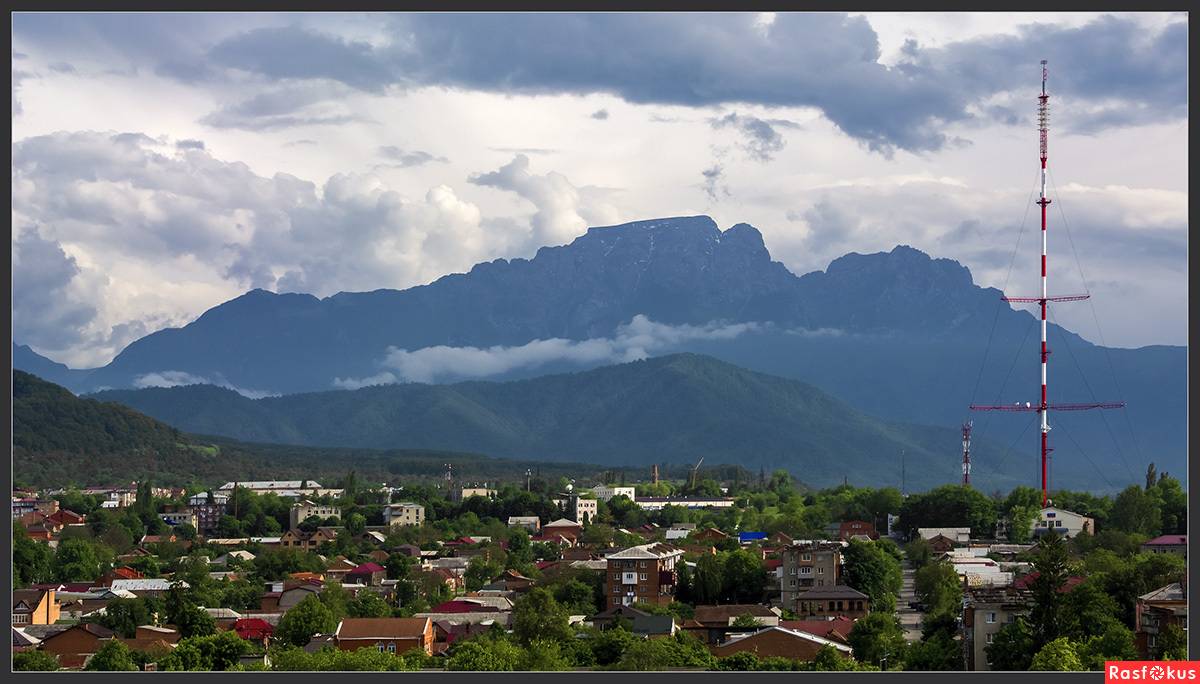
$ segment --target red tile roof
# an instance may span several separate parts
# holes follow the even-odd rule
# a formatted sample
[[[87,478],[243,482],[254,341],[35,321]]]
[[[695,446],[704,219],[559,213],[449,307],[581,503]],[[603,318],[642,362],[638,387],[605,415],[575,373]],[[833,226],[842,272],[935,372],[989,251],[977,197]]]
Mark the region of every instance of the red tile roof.
[[[785,628],[804,632],[828,639],[846,643],[846,639],[854,623],[853,619],[843,616],[839,616],[832,620],[792,620],[780,621],[779,626]]]
[[[347,574],[350,575],[367,575],[379,572],[386,572],[385,568],[377,563],[370,561],[356,567]]]
[[[344,618],[339,626],[336,635],[338,639],[407,638],[418,638],[423,635],[426,627],[430,622],[429,618]]]
[[[1017,589],[1031,589],[1033,583],[1041,574],[1037,571],[1033,571],[1014,581],[1012,586]],[[1066,593],[1082,582],[1086,578],[1078,576],[1070,576],[1059,590],[1060,593]]]
[[[233,625],[233,629],[241,638],[249,640],[255,640],[272,637],[274,628],[271,624],[260,618],[242,618],[235,621]]]
[[[1179,545],[1186,546],[1186,535],[1162,535],[1146,542],[1142,545]]]

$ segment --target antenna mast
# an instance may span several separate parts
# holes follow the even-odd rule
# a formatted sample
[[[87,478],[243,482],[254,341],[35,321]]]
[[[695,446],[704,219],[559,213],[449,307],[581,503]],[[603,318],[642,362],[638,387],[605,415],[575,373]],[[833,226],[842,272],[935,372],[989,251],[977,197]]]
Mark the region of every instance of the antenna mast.
[[[963,463],[962,461],[963,486],[970,486],[970,438],[973,422],[969,420],[962,425]]]
[[[1048,496],[1047,465],[1049,453],[1053,450],[1048,446],[1048,434],[1050,430],[1048,415],[1050,410],[1069,411],[1100,408],[1104,409],[1124,407],[1124,402],[1060,404],[1050,405],[1047,400],[1047,362],[1050,351],[1047,346],[1047,303],[1052,302],[1080,301],[1090,298],[1089,294],[1049,297],[1047,287],[1047,207],[1051,202],[1046,193],[1048,149],[1048,95],[1046,88],[1048,73],[1046,60],[1041,60],[1042,87],[1038,99],[1039,148],[1041,169],[1039,198],[1036,203],[1041,209],[1041,297],[1002,297],[1003,301],[1014,302],[1038,303],[1040,307],[1041,327],[1041,400],[1036,406],[1030,403],[1009,405],[970,405],[971,410],[1036,411],[1041,415],[1041,467],[1042,505],[1047,506]]]

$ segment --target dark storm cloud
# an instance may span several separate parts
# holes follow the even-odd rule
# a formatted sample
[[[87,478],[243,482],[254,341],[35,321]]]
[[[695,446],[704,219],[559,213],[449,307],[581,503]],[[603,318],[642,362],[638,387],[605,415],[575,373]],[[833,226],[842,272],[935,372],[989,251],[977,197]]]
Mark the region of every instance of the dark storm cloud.
[[[609,112],[605,109],[601,109],[591,114],[591,118],[599,120],[607,120],[609,117]]]
[[[339,99],[353,91],[336,81],[310,81],[302,83],[291,84],[262,92],[245,100],[227,105],[203,117],[200,122],[215,128],[261,131],[312,125],[337,125],[366,119],[351,112]]]
[[[714,165],[701,171],[704,180],[701,186],[707,196],[714,202],[719,201],[722,197],[726,197],[730,196],[730,192],[727,186],[723,184],[724,172],[723,164],[715,163]]]
[[[441,156],[436,156],[428,152],[417,150],[406,150],[393,146],[380,146],[379,155],[394,162],[388,165],[403,168],[419,166],[432,162],[447,163],[449,160]]]
[[[279,17],[253,17],[258,25],[231,36],[228,21],[189,33],[191,17],[137,17],[126,24],[124,14],[14,21],[14,37],[24,43],[109,40],[109,48],[183,79],[218,79],[246,73],[288,84],[317,78],[375,94],[396,88],[436,86],[516,94],[610,93],[630,102],[702,107],[736,103],[816,107],[845,133],[878,152],[937,150],[952,142],[942,132],[947,122],[1021,123],[1027,116],[1018,109],[991,109],[993,96],[1015,92],[1018,97],[1036,89],[1038,59],[1050,59],[1052,93],[1093,106],[1099,113],[1075,124],[1082,131],[1186,117],[1186,20],[1156,31],[1128,18],[1107,16],[1078,27],[1026,26],[1013,35],[993,35],[926,49],[911,41],[900,51],[903,62],[892,68],[879,63],[879,40],[866,18],[830,13],[781,13],[765,27],[754,14],[463,14],[429,13],[384,16],[384,40],[377,45],[293,25],[279,25]],[[271,121],[264,127],[340,121],[338,115],[287,115]],[[257,128],[248,118],[262,115],[211,114],[216,125]]]
[[[74,258],[66,254],[58,242],[44,239],[30,227],[13,241],[13,335],[15,340],[44,348],[59,349],[77,342],[82,338],[82,331],[98,313],[93,305],[78,300],[70,290],[80,271]]]
[[[176,142],[176,147],[180,149],[191,149],[204,150],[206,146],[202,140],[188,139],[184,139]]]

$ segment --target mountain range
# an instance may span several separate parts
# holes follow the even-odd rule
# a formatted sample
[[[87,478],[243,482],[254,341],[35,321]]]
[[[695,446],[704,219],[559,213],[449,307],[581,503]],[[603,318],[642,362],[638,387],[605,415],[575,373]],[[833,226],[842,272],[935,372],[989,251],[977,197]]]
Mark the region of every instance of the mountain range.
[[[211,309],[183,328],[162,330],[133,342],[105,367],[84,371],[49,366],[14,347],[14,365],[31,370],[36,362],[76,392],[194,383],[220,385],[253,396],[302,393],[409,380],[451,382],[477,376],[500,381],[599,367],[635,358],[681,352],[701,353],[756,371],[807,382],[857,410],[885,421],[953,427],[970,416],[966,405],[1034,400],[1038,382],[1036,321],[1028,311],[1011,309],[997,289],[978,287],[964,266],[901,245],[889,252],[843,255],[823,270],[798,276],[771,258],[757,229],[742,223],[721,232],[711,218],[701,216],[659,219],[591,229],[568,245],[541,248],[532,259],[495,260],[415,288],[317,296],[255,290]],[[1121,349],[1101,347],[1052,324],[1050,401],[1124,400],[1125,411],[1052,415],[1055,468],[1059,476],[1113,488],[1138,480],[1147,460],[1178,474],[1186,471],[1186,348],[1167,346]],[[1031,485],[1036,483],[1036,432],[1028,415],[976,415],[976,438],[1009,445],[1026,455],[1014,473]]]
[[[332,391],[250,399],[228,389],[205,385],[99,392],[96,400],[125,404],[189,432],[223,435],[245,441],[287,443],[315,446],[435,448],[541,460],[609,463],[624,466],[664,462],[689,465],[703,457],[706,463],[736,463],[753,471],[786,468],[814,486],[834,486],[846,478],[858,485],[897,484],[900,478],[902,450],[910,484],[921,489],[955,479],[959,466],[952,457],[960,436],[947,428],[888,423],[866,415],[807,384],[750,371],[700,354],[674,354],[586,371],[504,382],[475,381],[441,385],[413,383],[381,385],[350,391]],[[1013,477],[986,472],[980,481],[1006,490],[1016,483]],[[987,459],[999,456],[997,444],[976,446]]]

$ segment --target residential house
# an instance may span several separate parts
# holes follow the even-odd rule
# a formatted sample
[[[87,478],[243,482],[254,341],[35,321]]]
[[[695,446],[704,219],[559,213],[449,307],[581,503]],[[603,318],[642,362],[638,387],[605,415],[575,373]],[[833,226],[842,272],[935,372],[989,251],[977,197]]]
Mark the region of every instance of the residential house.
[[[508,598],[496,596],[463,596],[442,603],[432,608],[430,612],[435,613],[473,613],[505,612],[513,610],[513,602]]]
[[[114,580],[122,580],[145,579],[144,575],[136,570],[127,566],[122,566],[110,570],[102,575],[97,585],[104,587],[111,587]]]
[[[12,626],[40,625],[55,624],[60,618],[61,606],[54,589],[26,589],[12,591]]]
[[[870,609],[870,600],[868,596],[846,585],[834,585],[813,588],[798,594],[795,600],[795,613],[803,617],[824,618],[843,616],[855,619],[866,616]]]
[[[964,605],[962,623],[964,648],[966,655],[966,670],[971,671],[991,671],[986,654],[986,647],[991,644],[997,632],[1006,624],[1014,622],[1019,617],[1027,614],[1032,605],[1032,594],[1029,590],[1011,587],[991,587],[969,588],[964,592]]]
[[[358,567],[358,564],[351,561],[345,557],[339,555],[327,568],[325,572],[326,578],[331,581],[345,582],[346,576],[352,571]]]
[[[84,524],[85,520],[85,516],[78,514],[66,509],[58,509],[48,515],[47,520],[51,521],[61,528],[64,527]]]
[[[781,620],[779,626],[788,629],[808,633],[826,639],[848,645],[848,636],[856,620],[844,616],[840,616],[832,619],[794,620]]]
[[[79,623],[45,638],[41,642],[40,649],[56,657],[63,668],[82,668],[88,658],[93,655],[108,641],[114,638],[114,632],[98,623]]]
[[[563,518],[551,522],[545,525],[543,529],[544,534],[549,535],[558,535],[571,540],[572,544],[577,544],[582,534],[583,527],[580,523]]]
[[[277,611],[269,611],[264,607],[263,612],[286,612],[310,595],[319,595],[323,589],[322,585],[309,581],[301,583],[285,582],[282,590],[279,594],[277,601]]]
[[[683,550],[661,543],[634,546],[608,555],[604,586],[608,608],[642,602],[657,605],[668,605],[674,598],[677,582],[676,564],[683,556]]]
[[[434,631],[432,621],[427,617],[422,618],[345,618],[339,624],[334,634],[334,642],[340,650],[356,650],[360,648],[374,648],[382,652],[402,654],[414,649],[421,649],[428,655],[432,655],[432,647],[434,640]]]
[[[1141,546],[1143,551],[1151,553],[1172,553],[1183,556],[1185,562],[1187,557],[1187,550],[1186,535],[1162,535],[1145,542]]]
[[[794,630],[777,625],[763,628],[748,634],[735,635],[723,643],[709,646],[712,653],[718,657],[725,657],[741,652],[748,652],[762,659],[774,657],[781,657],[804,662],[812,662],[823,647],[831,647],[845,656],[852,655],[852,649],[847,645],[839,641],[828,639],[806,632]]]
[[[14,626],[11,627],[12,639],[12,654],[25,651],[36,650],[42,639],[26,632],[24,628]]]
[[[853,537],[862,535],[876,541],[879,537],[873,522],[858,520],[850,520],[848,521],[838,522],[832,523],[826,527],[826,533],[832,539],[844,541],[848,541]]]
[[[1089,534],[1095,534],[1095,524],[1092,518],[1052,506],[1048,506],[1042,509],[1037,517],[1031,522],[1031,531],[1036,536],[1047,533],[1050,529],[1066,537],[1070,538],[1082,533]]]
[[[368,561],[355,567],[345,575],[345,581],[349,583],[355,583],[370,586],[379,586],[386,577],[387,572],[384,567],[373,561]]]
[[[113,579],[109,586],[114,592],[127,591],[139,597],[159,597],[169,591],[172,586],[176,584],[185,589],[189,587],[188,583],[182,580],[171,580],[160,578],[143,578],[139,579]]]
[[[927,543],[931,552],[935,554],[941,554],[950,553],[960,544],[954,538],[939,533],[928,539]]]
[[[633,634],[646,638],[670,637],[680,630],[672,615],[656,615],[645,612],[630,605],[616,605],[591,617],[592,625],[598,629],[608,629],[619,621],[623,621]]]
[[[952,540],[955,544],[962,545],[968,544],[970,540],[971,528],[967,527],[951,527],[949,528],[918,528],[917,533],[920,538],[928,541],[934,537],[940,535],[944,536]]]
[[[703,542],[713,544],[729,539],[729,535],[716,528],[707,528],[698,532],[694,532],[689,538],[694,542]]]
[[[754,631],[757,627],[776,626],[780,623],[780,610],[757,604],[727,604],[725,605],[700,605],[695,607],[693,618],[684,622],[684,629],[707,644],[718,644],[724,641],[731,632],[739,632]],[[735,627],[734,623],[744,617],[751,617],[759,624],[755,627]]]
[[[383,509],[384,521],[387,526],[419,526],[425,521],[425,507],[419,504],[408,502],[390,504]]]
[[[240,638],[261,645],[264,649],[268,647],[271,638],[274,632],[274,626],[260,618],[242,618],[235,621],[232,626],[233,631],[237,633]]]
[[[532,587],[534,580],[524,576],[512,569],[508,569],[496,579],[481,589],[487,590],[491,590],[511,591],[519,594],[523,593]]]
[[[536,516],[510,516],[507,521],[508,527],[520,527],[524,528],[532,534],[536,534],[540,531],[541,527],[540,519]]]
[[[294,530],[298,528],[300,524],[309,518],[314,516],[322,520],[330,518],[340,518],[341,510],[338,506],[317,504],[308,499],[304,499],[292,505],[289,512],[289,529]]]
[[[1177,582],[1139,596],[1135,605],[1135,646],[1143,660],[1160,658],[1158,638],[1169,625],[1174,625],[1187,630],[1187,604],[1186,583]]]
[[[799,594],[810,589],[837,585],[841,582],[843,541],[802,540],[782,549],[780,553],[782,562],[780,572],[780,599],[783,606],[794,611],[796,600]]]

